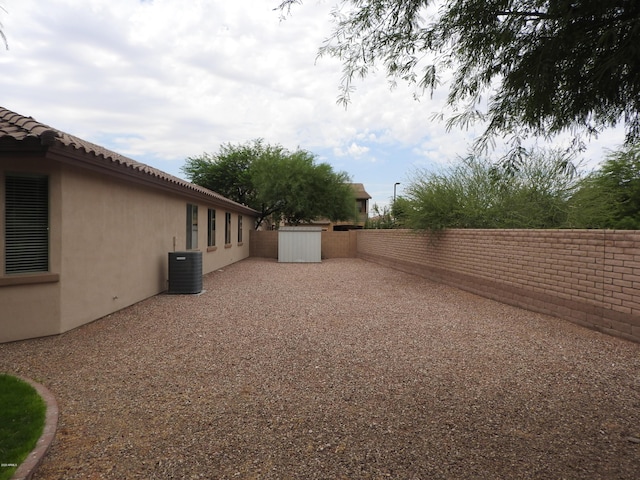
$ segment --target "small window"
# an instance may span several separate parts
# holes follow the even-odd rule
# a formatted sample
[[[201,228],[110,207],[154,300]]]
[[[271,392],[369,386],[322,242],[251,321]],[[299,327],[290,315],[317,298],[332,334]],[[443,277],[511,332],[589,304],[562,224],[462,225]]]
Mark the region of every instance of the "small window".
[[[187,204],[186,246],[186,249],[198,249],[198,209],[197,205]]]
[[[243,219],[241,215],[239,215],[238,218],[238,243],[242,243],[243,241],[243,236],[242,227],[243,229],[242,221]]]
[[[5,270],[6,274],[45,272],[49,272],[49,181],[46,175],[7,174],[5,180]]]
[[[231,244],[231,213],[227,212],[225,214],[225,244]]]
[[[208,247],[212,247],[216,245],[215,235],[216,231],[215,221],[216,222],[216,209],[208,209]]]

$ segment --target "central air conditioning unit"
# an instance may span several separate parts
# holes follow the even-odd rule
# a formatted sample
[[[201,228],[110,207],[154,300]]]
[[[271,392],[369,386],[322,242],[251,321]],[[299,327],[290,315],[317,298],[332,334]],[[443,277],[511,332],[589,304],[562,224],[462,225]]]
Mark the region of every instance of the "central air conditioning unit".
[[[202,252],[198,251],[189,251],[185,252],[169,252],[168,265],[169,280],[168,293],[173,294],[194,294],[201,293],[203,288],[202,265]]]

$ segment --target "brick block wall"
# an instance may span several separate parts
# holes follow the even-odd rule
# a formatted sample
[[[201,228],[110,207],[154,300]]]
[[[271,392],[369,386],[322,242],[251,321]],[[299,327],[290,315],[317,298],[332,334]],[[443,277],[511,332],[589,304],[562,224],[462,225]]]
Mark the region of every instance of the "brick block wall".
[[[357,231],[323,231],[321,235],[321,252],[322,258],[355,258],[357,255],[356,249],[357,241]],[[258,231],[252,230],[250,234],[250,256],[268,258],[278,258],[278,231]]]
[[[278,259],[278,232],[274,230],[262,231],[250,230],[250,257],[274,258]]]
[[[640,232],[629,231],[581,230],[470,230],[448,230],[438,234],[420,233],[407,230],[362,230],[357,232],[357,255],[361,258],[420,275],[513,305],[557,316],[594,329],[635,341],[640,342]]]
[[[322,258],[353,258],[357,256],[357,231],[322,231],[322,243],[321,248],[322,254]]]

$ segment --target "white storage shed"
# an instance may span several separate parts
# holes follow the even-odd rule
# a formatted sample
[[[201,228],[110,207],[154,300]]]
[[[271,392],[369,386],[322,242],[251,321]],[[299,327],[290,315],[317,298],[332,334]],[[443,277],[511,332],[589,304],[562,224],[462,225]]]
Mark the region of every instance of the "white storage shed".
[[[280,227],[278,235],[278,261],[285,263],[306,263],[321,262],[321,241],[322,227]]]

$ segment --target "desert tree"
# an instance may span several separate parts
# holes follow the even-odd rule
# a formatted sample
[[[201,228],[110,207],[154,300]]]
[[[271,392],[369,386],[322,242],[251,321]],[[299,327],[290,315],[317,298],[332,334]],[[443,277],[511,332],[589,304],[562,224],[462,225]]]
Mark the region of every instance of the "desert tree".
[[[406,222],[411,228],[435,231],[447,228],[561,228],[566,224],[569,213],[569,202],[578,185],[580,174],[572,158],[566,158],[569,154],[560,150],[536,150],[517,169],[507,164],[471,154],[447,167],[435,171],[417,170],[407,184],[404,193],[407,203],[404,208]]]
[[[416,86],[418,95],[425,91],[431,93],[444,84],[448,85],[447,103],[452,108],[446,125],[463,127],[479,120],[487,127],[475,145],[488,148],[497,136],[514,138],[516,156],[519,151],[519,140],[530,136],[551,137],[561,132],[571,132],[579,145],[585,135],[595,135],[602,130],[620,124],[624,125],[628,144],[640,138],[640,1],[629,0],[341,0],[332,12],[333,32],[319,49],[319,54],[339,58],[343,66],[340,102],[349,103],[355,82],[381,67],[391,81],[404,80]],[[283,0],[279,6],[285,13],[302,0]]]
[[[268,217],[273,217],[276,224],[281,220],[294,225],[325,217],[333,221],[352,219],[355,215],[355,198],[346,173],[334,171],[329,164],[317,161],[312,153],[300,149],[290,151],[279,145],[270,145],[258,139],[242,144],[223,144],[216,154],[205,153],[200,156],[188,158],[181,170],[191,181],[223,195],[230,199],[248,206],[259,212],[256,228]]]
[[[640,144],[626,146],[614,151],[610,151],[602,164],[582,180],[577,191],[571,200],[569,223],[573,228],[631,229],[635,230],[640,229]]]

